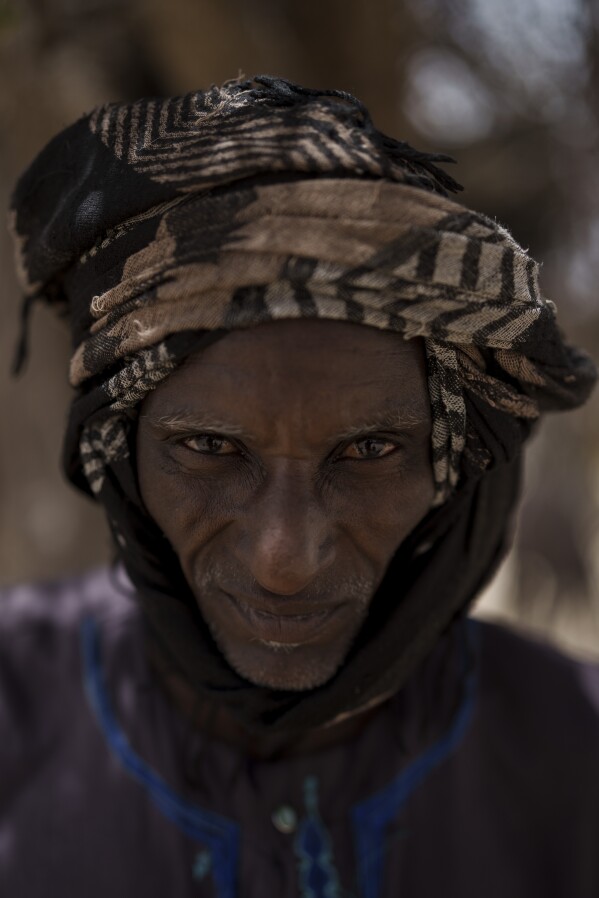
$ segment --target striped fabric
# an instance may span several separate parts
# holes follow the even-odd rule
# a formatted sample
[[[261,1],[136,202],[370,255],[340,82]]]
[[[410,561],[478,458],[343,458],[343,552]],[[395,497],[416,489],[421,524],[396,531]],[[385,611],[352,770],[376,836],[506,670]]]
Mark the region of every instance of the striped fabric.
[[[82,436],[81,451],[85,474],[95,495],[102,490],[104,467],[128,448],[123,435],[103,441],[101,434],[118,432],[123,410],[133,407],[178,364],[164,341],[174,333],[251,327],[261,322],[306,317],[347,321],[398,332],[405,339],[424,338],[429,364],[429,385],[433,416],[432,449],[437,504],[443,503],[458,483],[466,435],[464,388],[505,413],[529,421],[539,415],[539,404],[526,392],[529,387],[552,389],[546,371],[519,351],[536,327],[553,327],[555,308],[539,296],[536,265],[504,230],[476,213],[467,213],[448,200],[407,184],[331,178],[241,187],[214,195],[194,194],[126,223],[78,263],[83,270],[103,254],[127,253],[118,282],[112,284],[101,269],[97,280],[87,279],[90,325],[71,362],[71,382],[76,388],[101,375],[108,364],[118,363],[119,371],[103,383],[111,421],[90,422]],[[490,375],[484,350],[492,350],[499,370]],[[131,252],[131,244],[139,231],[141,248]],[[147,242],[147,227],[151,226],[155,237]],[[480,454],[483,468],[489,458]],[[510,383],[516,370],[518,383]]]

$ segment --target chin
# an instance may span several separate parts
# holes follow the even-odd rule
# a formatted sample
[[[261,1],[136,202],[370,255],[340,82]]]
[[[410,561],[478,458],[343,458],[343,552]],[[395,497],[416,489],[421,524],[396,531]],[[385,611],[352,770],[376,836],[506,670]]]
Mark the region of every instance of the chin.
[[[246,646],[241,658],[239,652],[223,650],[224,655],[232,668],[242,677],[257,686],[279,691],[308,691],[323,685],[333,677],[341,665],[343,658],[331,658],[329,653],[315,651],[315,647],[274,643],[255,643],[250,648]]]

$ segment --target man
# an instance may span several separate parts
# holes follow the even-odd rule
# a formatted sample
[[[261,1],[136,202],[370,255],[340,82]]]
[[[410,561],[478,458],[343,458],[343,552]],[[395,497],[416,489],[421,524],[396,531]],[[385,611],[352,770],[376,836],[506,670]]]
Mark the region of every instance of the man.
[[[468,622],[466,610],[504,553],[519,479],[521,447],[540,411],[575,407],[587,397],[596,376],[590,359],[561,341],[552,304],[539,296],[536,265],[502,227],[446,198],[458,186],[427,155],[377,132],[360,102],[338,91],[312,91],[282,80],[261,77],[163,101],[148,100],[96,110],[56,137],[25,172],[14,193],[12,223],[27,302],[42,297],[67,313],[74,338],[70,377],[75,392],[65,443],[65,469],[70,480],[105,506],[119,556],[117,568],[58,584],[9,590],[3,599],[1,874],[4,894],[24,896],[365,896],[595,896],[599,889],[597,672],[496,627]]]

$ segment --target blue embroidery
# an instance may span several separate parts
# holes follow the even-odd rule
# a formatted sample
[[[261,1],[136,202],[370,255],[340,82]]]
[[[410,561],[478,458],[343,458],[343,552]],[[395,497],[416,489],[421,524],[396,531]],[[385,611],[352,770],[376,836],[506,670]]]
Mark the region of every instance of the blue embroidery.
[[[92,617],[86,617],[81,627],[86,693],[96,718],[110,748],[127,772],[145,788],[158,809],[187,835],[208,847],[196,855],[192,876],[199,881],[211,871],[219,898],[235,898],[239,851],[239,827],[235,822],[195,806],[178,796],[131,748],[112,711],[101,666],[98,629]],[[386,830],[408,798],[430,773],[456,749],[466,732],[474,706],[476,681],[474,665],[466,674],[464,698],[449,729],[441,739],[415,760],[385,788],[354,807],[352,814],[361,898],[380,898],[381,892]],[[341,898],[342,893],[333,860],[330,836],[320,817],[318,809],[318,783],[316,777],[307,777],[303,786],[307,815],[301,823],[293,845],[298,858],[302,898]],[[468,620],[466,637],[470,637],[477,624]]]
[[[307,814],[300,824],[294,844],[294,848],[299,860],[300,883],[302,898],[340,898],[339,879],[332,860],[331,843],[330,837],[320,817],[318,810],[318,780],[314,777],[307,777],[304,783],[304,796]]]
[[[177,795],[157,773],[132,750],[124,733],[119,726],[114,716],[105,685],[100,659],[99,635],[95,621],[89,616],[82,621],[81,631],[86,693],[96,718],[110,748],[127,772],[146,789],[151,799],[161,812],[189,837],[207,846],[206,855],[211,866],[218,898],[235,898],[239,851],[239,827],[235,822],[195,806]]]
[[[465,677],[465,688],[464,697],[448,731],[433,745],[409,765],[384,788],[354,807],[352,814],[358,871],[358,881],[362,898],[381,898],[386,829],[408,798],[436,767],[440,764],[457,748],[466,732],[474,708],[476,682],[475,665],[468,666],[467,659],[471,646],[469,642],[475,632],[476,622],[468,619],[465,623],[464,667]]]

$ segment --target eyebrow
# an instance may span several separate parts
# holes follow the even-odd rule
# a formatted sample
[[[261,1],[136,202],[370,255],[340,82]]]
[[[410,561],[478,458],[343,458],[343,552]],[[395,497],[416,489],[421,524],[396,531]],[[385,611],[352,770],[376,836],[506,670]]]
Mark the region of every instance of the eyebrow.
[[[210,431],[226,433],[235,436],[244,436],[251,439],[252,435],[238,424],[226,421],[206,413],[199,413],[186,410],[180,410],[173,413],[161,416],[143,415],[150,426],[174,433],[182,433]]]
[[[242,437],[255,441],[256,437],[240,425],[206,413],[201,413],[182,409],[169,414],[159,416],[143,415],[149,425],[163,431],[172,433],[213,432]],[[408,407],[403,409],[393,408],[353,424],[333,436],[330,440],[339,442],[351,440],[368,433],[388,429],[404,431],[414,430],[424,426],[430,426],[430,418]]]
[[[424,426],[430,426],[430,418],[412,409],[399,409],[395,408],[382,413],[378,416],[370,417],[336,434],[334,439],[338,441],[347,441],[371,432],[388,429],[402,431],[415,430]]]

